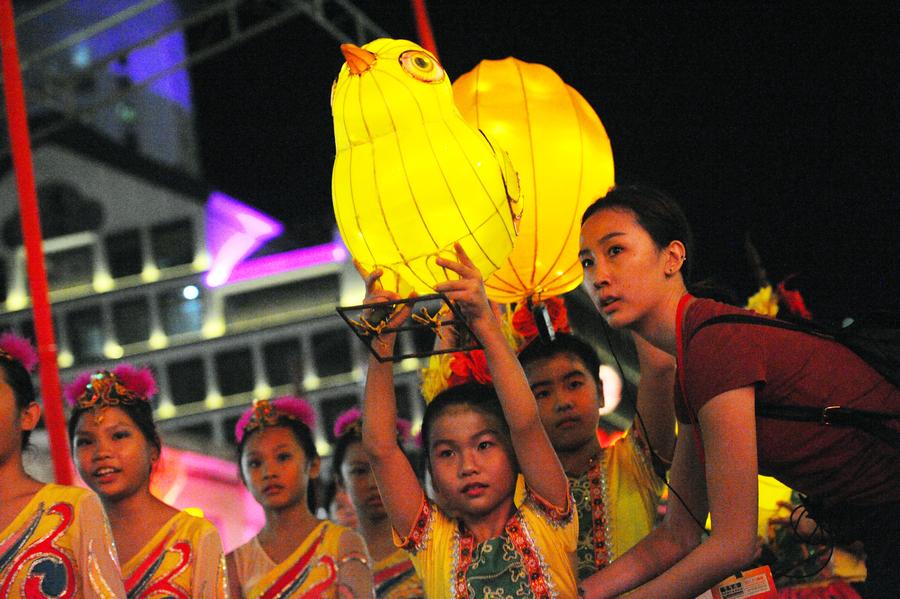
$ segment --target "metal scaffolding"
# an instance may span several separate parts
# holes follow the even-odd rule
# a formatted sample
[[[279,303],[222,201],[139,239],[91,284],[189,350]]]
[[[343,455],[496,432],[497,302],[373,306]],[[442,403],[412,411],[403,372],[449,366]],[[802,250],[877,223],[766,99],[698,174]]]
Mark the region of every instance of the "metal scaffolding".
[[[145,14],[170,0],[140,0],[129,6],[69,32],[57,39],[52,39],[36,48],[22,48],[21,67],[25,82],[29,116],[44,114],[51,116],[34,125],[31,133],[32,141],[37,142],[77,122],[89,125],[95,115],[103,109],[114,106],[177,71],[190,68],[296,17],[304,16],[340,42],[362,43],[377,37],[388,37],[387,33],[357,7],[347,0],[191,0],[176,3],[182,14],[139,40],[124,44],[78,68],[58,60],[87,40],[116,28],[138,22]],[[198,34],[192,37],[192,46],[184,59],[161,68],[138,83],[114,89],[88,102],[80,101],[77,92],[84,82],[108,70],[112,64],[143,48],[149,47],[170,34],[190,29]],[[73,0],[49,0],[39,6],[21,13],[15,20],[20,39],[32,27],[41,27],[41,22],[67,7]],[[9,155],[9,141],[4,138],[0,156]]]

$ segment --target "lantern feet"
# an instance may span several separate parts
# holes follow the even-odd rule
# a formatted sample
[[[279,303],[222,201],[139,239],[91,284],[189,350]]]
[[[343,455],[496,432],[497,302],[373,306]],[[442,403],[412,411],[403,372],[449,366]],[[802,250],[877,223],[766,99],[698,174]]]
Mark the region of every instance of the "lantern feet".
[[[438,354],[481,349],[481,345],[466,323],[458,308],[443,294],[431,294],[392,301],[335,308],[338,313],[379,362],[396,362],[409,358],[420,358]],[[427,351],[403,351],[404,347],[415,347],[415,343],[404,344],[402,338],[412,336],[424,329],[429,330],[446,343]],[[410,306],[411,316],[398,326],[394,327],[388,324],[392,316],[405,306]],[[397,334],[394,352],[385,353],[386,346],[379,342],[384,335]],[[455,341],[454,345],[446,347],[448,338]]]

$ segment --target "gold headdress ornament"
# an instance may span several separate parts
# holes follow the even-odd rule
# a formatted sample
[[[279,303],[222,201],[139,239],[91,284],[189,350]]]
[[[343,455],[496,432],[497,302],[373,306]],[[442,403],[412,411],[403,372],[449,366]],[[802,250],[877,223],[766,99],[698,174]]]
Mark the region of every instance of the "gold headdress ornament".
[[[315,413],[312,407],[300,397],[286,396],[272,400],[264,399],[255,399],[251,408],[244,412],[235,427],[235,437],[239,444],[249,432],[269,426],[281,425],[285,419],[299,421],[312,431],[315,427]]]
[[[104,370],[80,375],[64,390],[67,401],[72,408],[78,410],[94,410],[96,422],[102,421],[102,413],[105,408],[123,405],[132,405],[143,401],[149,405],[150,397],[155,394],[156,385],[151,372],[145,368],[140,369],[128,364],[121,364],[112,371]]]

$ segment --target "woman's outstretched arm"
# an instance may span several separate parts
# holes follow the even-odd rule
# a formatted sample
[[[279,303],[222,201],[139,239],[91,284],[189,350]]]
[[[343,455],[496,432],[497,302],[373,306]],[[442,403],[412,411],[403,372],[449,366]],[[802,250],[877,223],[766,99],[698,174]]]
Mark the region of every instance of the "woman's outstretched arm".
[[[698,412],[706,457],[705,469],[700,463],[690,426],[681,426],[671,477],[671,485],[687,504],[686,509],[673,494],[670,498],[667,516],[662,525],[611,565],[583,582],[584,595],[589,599],[612,597],[634,588],[631,598],[693,598],[751,562],[756,553],[757,481],[757,462],[753,387],[746,387],[722,393],[711,400]],[[709,539],[699,545],[700,525],[707,515],[707,504],[712,518],[712,531]]]
[[[657,348],[638,335],[633,333],[640,369],[640,380],[637,388],[635,429],[645,436],[653,452],[666,464],[670,466],[673,460],[675,441],[675,416],[674,409],[675,359],[667,353]]]

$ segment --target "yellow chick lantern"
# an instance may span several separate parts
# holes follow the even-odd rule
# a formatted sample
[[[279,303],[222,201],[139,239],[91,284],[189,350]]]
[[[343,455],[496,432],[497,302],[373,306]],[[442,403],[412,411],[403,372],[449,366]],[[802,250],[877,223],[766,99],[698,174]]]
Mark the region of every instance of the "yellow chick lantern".
[[[487,295],[493,300],[508,303],[531,298],[535,300],[561,294],[578,286],[582,278],[582,270],[577,258],[580,217],[589,204],[606,193],[614,182],[613,156],[609,139],[598,116],[584,98],[548,67],[508,58],[503,60],[485,60],[453,84],[456,105],[469,123],[488,134],[508,151],[520,175],[523,207],[518,239],[515,248],[502,267],[486,278]]]
[[[407,40],[377,39],[360,48],[349,43],[340,46],[346,60],[331,91],[336,153],[332,179],[333,208],[340,233],[351,254],[367,270],[377,267],[384,269],[383,284],[405,296],[412,290],[420,294],[433,293],[433,286],[453,275],[434,263],[438,254],[453,258],[453,244],[458,241],[486,277],[501,265],[512,250],[516,236],[515,224],[519,214],[518,180],[506,153],[491,144],[483,134],[466,123],[454,105],[450,81],[439,62],[420,46]]]

